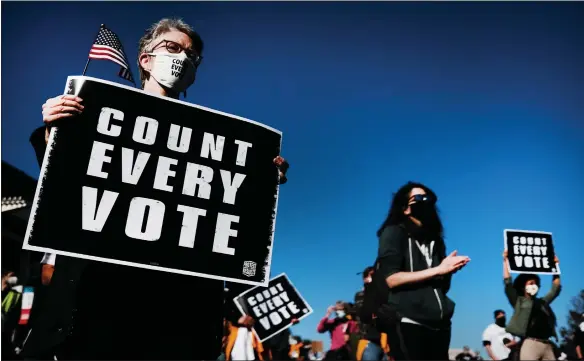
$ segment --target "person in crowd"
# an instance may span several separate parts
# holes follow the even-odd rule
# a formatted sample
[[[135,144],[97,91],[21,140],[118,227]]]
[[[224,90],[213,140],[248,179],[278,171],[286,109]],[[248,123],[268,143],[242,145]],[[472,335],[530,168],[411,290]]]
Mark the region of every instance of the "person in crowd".
[[[45,253],[41,261],[41,277],[42,285],[46,286],[50,284],[54,270],[55,261],[56,259],[56,255],[51,253]]]
[[[560,346],[555,343],[556,342],[551,341],[551,344],[554,351],[555,360],[562,361],[567,359],[567,354],[563,351],[563,347]]]
[[[266,340],[263,344],[265,355],[264,359],[275,360],[290,360],[290,350],[292,335],[289,327],[281,332],[273,336]],[[291,320],[291,324],[295,325],[299,323],[298,319],[295,318]]]
[[[512,335],[506,331],[506,315],[504,311],[499,309],[499,310],[494,311],[495,322],[491,324],[484,330],[482,338],[483,338],[483,344],[489,357],[493,360],[510,360],[512,350],[515,349],[518,344]]]
[[[347,342],[346,346],[351,358],[354,359],[358,348],[359,343],[362,337],[361,331],[359,327],[357,307],[353,303],[347,302],[345,305],[345,310],[347,317],[354,325],[354,327],[347,327],[345,330]]]
[[[229,332],[227,338],[225,349],[225,360],[229,361],[232,360],[238,361],[263,360],[263,346],[253,331],[254,319],[248,315],[243,315],[234,323],[228,322],[228,328]]]
[[[367,312],[366,308],[370,307],[370,303],[365,301],[367,296],[372,297],[371,292],[372,287],[376,287],[372,283],[375,272],[375,267],[369,266],[362,272],[363,280],[363,288],[355,296],[355,303],[358,316],[358,323],[360,338],[356,347],[355,359],[358,361],[373,361],[386,360],[389,352],[389,347],[387,341],[387,334],[379,331],[375,319],[372,315],[360,316]],[[369,312],[373,312],[371,309]]]
[[[363,285],[362,289],[357,292],[354,297],[354,304],[356,309],[358,314],[363,305],[365,293],[364,292],[367,284],[371,283],[374,270],[374,267],[369,266],[361,273],[363,281]],[[361,323],[358,317],[355,321],[359,324]]]
[[[42,258],[40,264],[40,268],[36,266],[32,266],[33,272],[28,284],[33,290],[32,305],[29,305],[30,309],[28,321],[18,328],[15,337],[15,345],[18,345],[17,352],[20,354],[24,346],[33,327],[39,318],[39,314],[43,309],[42,305],[46,297],[48,287],[54,270],[55,254],[46,253]]]
[[[387,340],[387,334],[377,331],[369,331],[367,338],[363,338],[359,343],[357,347],[357,351],[355,357],[357,361],[389,361],[389,346]],[[371,328],[373,330],[376,328]]]
[[[21,301],[23,289],[22,285],[19,284],[19,280],[17,275],[13,272],[7,272],[2,278],[2,301],[1,305],[2,319],[2,331],[9,323],[8,316],[13,310],[18,309]]]
[[[388,215],[378,231],[379,242],[378,259],[380,276],[384,279],[389,287],[389,293],[387,305],[393,314],[395,326],[388,335],[390,354],[395,360],[447,360],[451,334],[451,321],[454,311],[454,302],[446,296],[450,288],[451,278],[453,274],[469,263],[470,259],[466,256],[459,256],[455,250],[447,256],[443,233],[443,227],[436,207],[437,197],[431,189],[420,183],[408,182],[395,193]]]
[[[574,343],[575,347],[576,355],[578,358],[578,360],[584,360],[584,314],[582,314],[581,317],[581,321],[575,331],[574,336]]]
[[[220,281],[60,256],[56,260],[43,308],[22,353],[28,358],[63,359],[215,359],[220,355],[223,314],[222,303],[224,283]],[[180,19],[163,19],[149,27],[139,42],[138,63],[142,88],[145,92],[176,99],[193,84],[198,67],[202,59],[203,42],[198,33]],[[51,127],[55,125],[66,127],[84,108],[83,99],[73,95],[61,95],[47,100],[42,109],[45,126],[36,130],[30,138],[40,164],[43,158]],[[278,156],[273,162],[280,170],[280,183],[286,182],[287,161]],[[173,69],[172,60],[178,58],[185,62],[181,69]],[[191,290],[177,294],[160,291],[164,290]],[[175,309],[175,298],[180,295],[181,308]],[[180,72],[179,76],[173,76],[171,72]]]
[[[312,340],[308,339],[303,339],[302,342],[302,346],[300,349],[299,361],[309,360],[312,352]]]
[[[2,274],[2,300],[4,300],[5,296],[11,291],[12,287],[18,283],[18,278],[13,271],[3,271]]]
[[[310,341],[311,345],[306,360],[318,360],[323,359],[324,355],[322,351],[321,353],[322,341]],[[305,340],[305,344],[306,343],[310,340]]]
[[[478,358],[476,354],[472,352],[468,346],[464,346],[462,352],[458,354],[455,358],[455,360],[460,361],[468,361],[477,360]]]
[[[289,343],[290,347],[289,348],[289,358],[292,360],[302,360],[301,357],[301,352],[304,345],[301,337],[297,336],[290,336]]]
[[[330,332],[331,344],[330,350],[326,354],[324,360],[346,360],[350,358],[350,353],[348,347],[349,333],[357,328],[355,321],[350,319],[346,312],[346,304],[341,301],[337,301],[335,305],[328,308],[324,318],[321,319],[317,327],[317,332],[322,333]],[[336,316],[332,319],[330,318],[333,314]]]
[[[224,318],[223,321],[223,332],[222,337],[221,352],[218,358],[216,359],[219,361],[225,361],[226,359],[225,351],[226,349],[228,339],[230,332],[230,322],[226,319],[228,318]]]
[[[1,324],[2,356],[2,360],[16,360],[18,357],[15,351],[15,346],[12,340],[19,321],[22,299],[23,287],[19,283],[18,276],[13,272],[3,272],[2,281]]]
[[[556,317],[550,306],[560,293],[561,289],[560,275],[553,275],[551,290],[541,298],[537,297],[541,284],[540,277],[535,274],[520,274],[513,282],[511,277],[508,264],[507,251],[503,252],[503,275],[506,295],[511,305],[514,309],[514,313],[506,329],[509,333],[521,337],[523,341],[520,351],[520,360],[555,360],[554,350],[550,340],[551,336],[557,338],[556,329]],[[557,255],[554,262],[559,263]]]
[[[291,335],[290,328],[286,328],[286,329],[273,336],[266,340],[262,344],[264,351],[263,360],[289,360],[290,340]],[[227,282],[228,288],[225,293],[225,306],[224,311],[225,317],[229,320],[235,320],[240,317],[241,311],[238,309],[233,301],[234,298],[239,295],[254,287],[254,286],[243,284],[231,283]],[[299,323],[298,319],[294,318],[290,320],[291,325],[295,325]]]

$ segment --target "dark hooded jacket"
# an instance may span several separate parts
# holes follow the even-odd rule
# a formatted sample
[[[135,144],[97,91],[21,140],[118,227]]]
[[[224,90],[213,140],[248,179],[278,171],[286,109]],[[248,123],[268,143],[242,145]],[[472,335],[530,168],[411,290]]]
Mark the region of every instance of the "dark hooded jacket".
[[[388,304],[396,313],[397,318],[406,317],[422,324],[441,329],[450,327],[455,305],[446,295],[450,287],[451,275],[443,277],[436,277],[430,280],[413,284],[409,284],[394,288],[389,290]],[[377,272],[385,279],[398,272],[415,272],[438,266],[446,256],[444,243],[441,239],[434,240],[434,247],[430,245],[431,240],[417,240],[406,230],[405,226],[397,226],[393,225],[385,228],[380,235],[378,256],[379,268]],[[418,246],[417,242],[428,249],[432,248],[431,259],[431,266],[428,266],[424,255]]]

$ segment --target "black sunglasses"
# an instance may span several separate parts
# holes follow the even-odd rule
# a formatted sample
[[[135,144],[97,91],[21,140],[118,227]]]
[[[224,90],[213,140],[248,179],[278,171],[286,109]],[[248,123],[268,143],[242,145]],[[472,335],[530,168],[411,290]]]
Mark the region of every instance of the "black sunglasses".
[[[415,195],[410,198],[410,202],[429,202],[433,204],[436,202],[436,199],[427,195],[418,194],[416,195]]]
[[[163,40],[151,49],[153,51],[158,48],[163,44],[168,52],[172,54],[177,54],[184,51],[187,56],[193,63],[197,68],[202,61],[202,56],[193,50],[186,49],[179,44],[175,42],[168,40]]]

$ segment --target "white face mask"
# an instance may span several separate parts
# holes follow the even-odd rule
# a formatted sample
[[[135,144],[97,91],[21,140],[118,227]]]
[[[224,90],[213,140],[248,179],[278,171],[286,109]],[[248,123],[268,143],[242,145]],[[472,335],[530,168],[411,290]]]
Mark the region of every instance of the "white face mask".
[[[289,343],[290,345],[294,345],[298,343],[297,342],[294,338],[290,337],[289,339]]]
[[[372,277],[368,277],[364,279],[364,283],[365,283],[367,284],[372,282]]]
[[[534,296],[537,294],[538,290],[538,286],[533,284],[531,285],[527,285],[525,288],[526,291],[529,295]]]
[[[194,82],[195,78],[196,69],[194,65],[184,52],[176,54],[163,52],[161,53],[149,53],[148,55],[153,56],[153,65],[150,74],[159,84],[178,93],[185,91]]]
[[[18,282],[18,278],[15,276],[11,276],[13,277],[9,277],[6,282],[8,282],[6,283],[12,286],[16,285]]]
[[[336,313],[337,318],[341,318],[345,316],[345,312],[341,310],[337,310]]]
[[[584,331],[584,322],[581,322],[579,326],[580,329],[583,333]]]

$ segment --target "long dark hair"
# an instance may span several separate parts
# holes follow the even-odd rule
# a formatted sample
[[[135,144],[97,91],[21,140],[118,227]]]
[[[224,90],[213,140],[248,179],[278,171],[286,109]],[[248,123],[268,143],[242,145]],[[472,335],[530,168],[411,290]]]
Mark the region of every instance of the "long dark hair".
[[[408,206],[411,191],[415,188],[420,188],[424,190],[426,195],[435,200],[437,200],[436,194],[429,188],[423,184],[410,181],[402,187],[394,194],[389,212],[387,217],[377,232],[377,236],[380,237],[385,228],[392,225],[407,225],[410,219],[404,214],[404,211]],[[444,233],[443,226],[439,216],[437,207],[435,207],[436,211],[436,221],[432,231],[432,236],[436,237],[443,241]]]

